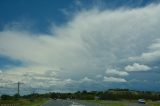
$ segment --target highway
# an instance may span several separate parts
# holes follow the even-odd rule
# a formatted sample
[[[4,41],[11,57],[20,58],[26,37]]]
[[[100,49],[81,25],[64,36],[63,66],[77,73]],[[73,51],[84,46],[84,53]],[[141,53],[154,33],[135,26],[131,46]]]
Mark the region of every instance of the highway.
[[[101,105],[100,105],[92,103],[84,102],[72,100],[64,100],[59,99],[55,100],[50,100],[46,103],[40,106],[103,106]]]
[[[40,106],[103,106],[103,105],[92,103],[79,101],[77,100],[66,100],[59,99],[55,100],[50,100],[46,103]],[[130,103],[126,105],[131,106],[149,106],[145,104],[134,103]]]

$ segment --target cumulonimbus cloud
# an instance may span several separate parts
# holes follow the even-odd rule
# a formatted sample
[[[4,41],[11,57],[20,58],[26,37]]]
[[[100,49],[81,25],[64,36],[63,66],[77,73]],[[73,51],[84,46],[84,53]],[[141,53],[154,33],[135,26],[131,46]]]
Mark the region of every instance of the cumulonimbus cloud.
[[[70,82],[75,82],[67,79],[71,79],[76,81],[85,78],[84,80],[90,79],[92,84],[96,78],[96,75],[101,75],[101,77],[97,77],[100,85],[104,83],[104,81],[122,82],[126,82],[126,79],[122,78],[128,73],[124,72],[114,71],[110,72],[110,73],[122,76],[121,78],[117,77],[110,76],[104,77],[106,69],[111,66],[115,66],[122,70],[124,65],[128,65],[128,58],[131,57],[137,56],[142,53],[148,49],[148,45],[152,44],[154,40],[159,38],[160,21],[160,17],[159,13],[160,9],[160,5],[150,5],[142,8],[128,9],[107,10],[101,10],[94,8],[87,10],[83,10],[76,13],[72,19],[60,26],[51,27],[51,34],[37,34],[27,31],[28,30],[23,31],[16,29],[14,30],[6,29],[0,32],[0,55],[5,56],[11,59],[20,61],[25,65],[21,66],[16,66],[10,69],[3,69],[1,73],[9,72],[16,73],[18,77],[20,75],[16,72],[24,73],[28,68],[33,71],[27,73],[38,73],[41,71],[45,72],[41,75],[35,74],[33,75],[43,77],[41,76],[48,74],[52,71],[56,75],[50,76],[51,80],[50,86],[56,84],[57,86],[61,86],[56,83],[57,80],[61,82],[67,81]],[[25,78],[29,78],[30,74],[25,74],[26,77],[23,77],[25,75],[21,73],[22,77]],[[45,84],[48,79],[43,78],[44,82],[36,86]],[[137,64],[134,65],[129,67],[137,66]],[[139,63],[138,66],[143,67]],[[1,79],[5,79],[2,75]],[[31,81],[39,81],[34,79]],[[126,68],[127,70],[132,68]],[[50,70],[48,73],[48,68]],[[18,69],[21,68],[21,71]]]

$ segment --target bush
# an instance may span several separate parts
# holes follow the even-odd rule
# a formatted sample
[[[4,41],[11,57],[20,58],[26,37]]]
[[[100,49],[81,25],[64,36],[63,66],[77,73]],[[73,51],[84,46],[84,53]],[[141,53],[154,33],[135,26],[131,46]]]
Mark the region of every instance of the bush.
[[[13,97],[8,95],[2,95],[1,98],[3,100],[9,100],[13,99]]]

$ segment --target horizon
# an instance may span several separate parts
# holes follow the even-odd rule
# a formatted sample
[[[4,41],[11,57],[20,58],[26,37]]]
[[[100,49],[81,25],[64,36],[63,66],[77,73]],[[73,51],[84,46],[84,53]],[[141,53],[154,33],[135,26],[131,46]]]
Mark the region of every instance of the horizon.
[[[22,0],[17,0],[13,1],[7,0],[1,0],[0,3],[0,80],[0,94],[7,94],[12,95],[17,93],[17,84],[15,83],[21,82],[20,87],[20,91],[22,95],[29,94],[33,92],[41,93],[54,92],[71,92],[87,90],[88,91],[103,91],[108,89],[121,88],[138,90],[143,91],[149,91],[160,92],[160,43],[160,17],[159,13],[160,9],[160,0],[140,0],[136,1],[132,0],[73,0],[69,1],[65,0],[58,1],[46,0],[47,1],[39,0],[30,1]]]

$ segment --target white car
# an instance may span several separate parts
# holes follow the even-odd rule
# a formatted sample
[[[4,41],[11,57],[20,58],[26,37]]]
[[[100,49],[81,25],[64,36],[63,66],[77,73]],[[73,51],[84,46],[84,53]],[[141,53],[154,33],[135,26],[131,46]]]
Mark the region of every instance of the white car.
[[[139,99],[138,102],[144,104],[145,104],[145,100],[143,99]]]

